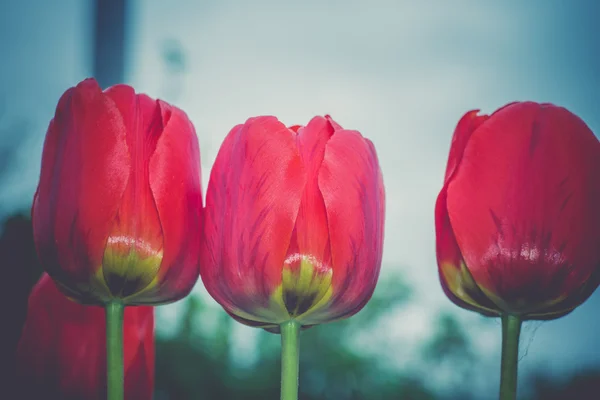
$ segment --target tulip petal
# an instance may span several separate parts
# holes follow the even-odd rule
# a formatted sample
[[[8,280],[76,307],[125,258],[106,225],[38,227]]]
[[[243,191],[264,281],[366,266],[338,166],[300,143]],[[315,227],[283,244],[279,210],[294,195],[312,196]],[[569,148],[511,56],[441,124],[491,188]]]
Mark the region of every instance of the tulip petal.
[[[448,184],[447,204],[450,221],[458,243],[471,274],[482,290],[506,311],[526,314],[549,308],[561,302],[566,294],[582,287],[600,263],[600,213],[597,206],[600,202],[600,160],[597,156],[600,144],[584,122],[565,109],[546,104],[516,103],[497,111],[475,131],[469,140],[459,167]]]
[[[445,184],[437,199],[435,209],[436,241],[436,254],[441,285],[448,298],[457,305],[489,316],[496,315],[498,307],[487,298],[479,288],[467,269],[450,223],[447,208],[447,184],[457,169],[462,159],[464,151],[472,134],[488,117],[487,115],[478,116],[479,110],[473,110],[466,113],[459,121],[453,135],[445,177]]]
[[[307,174],[307,179],[287,254],[282,277],[282,293],[284,304],[290,315],[297,318],[322,300],[324,296],[331,295],[331,278],[332,274],[331,251],[329,239],[329,231],[325,206],[318,184],[318,172],[323,160],[326,144],[335,131],[328,119],[321,117],[314,117],[306,127],[302,127],[297,130],[296,140],[299,152]]]
[[[437,198],[435,210],[436,242],[436,252],[440,282],[445,293],[452,302],[463,308],[479,312],[487,316],[496,316],[501,313],[497,306],[489,299],[485,295],[477,285],[466,266],[452,230],[446,206],[447,190],[445,186]]]
[[[549,307],[540,307],[540,309],[530,313],[527,315],[527,319],[534,320],[549,320],[559,318],[568,314],[585,301],[595,292],[600,283],[600,264],[587,281],[579,288],[570,293],[562,300]]]
[[[325,206],[318,184],[318,175],[324,156],[326,144],[334,132],[333,126],[324,117],[314,117],[306,127],[299,129],[296,138],[299,152],[307,174],[307,178],[295,225],[297,250],[301,254],[311,255],[326,263],[330,263],[330,255],[329,236]]]
[[[382,176],[374,146],[357,131],[345,130],[337,130],[327,144],[324,158],[319,174],[319,186],[325,203],[330,236],[333,267],[333,295],[330,309],[326,311],[328,320],[349,316],[359,311],[371,296],[376,284],[380,270],[384,231],[385,196]],[[326,316],[315,313],[305,323],[315,323]]]
[[[105,94],[114,100],[121,113],[127,133],[126,137],[131,159],[132,167],[128,182],[110,234],[103,262],[103,279],[114,297],[126,298],[149,285],[156,276],[161,263],[163,248],[163,234],[159,217],[149,184],[149,169],[150,157],[155,151],[159,138],[163,132],[164,125],[159,104],[144,94],[137,95],[131,86],[117,85],[106,90]]]
[[[88,79],[66,92],[59,102],[54,119],[50,124],[44,147],[40,180],[32,209],[36,247],[46,270],[57,279],[73,281],[69,286],[74,287],[81,285],[83,291],[89,290],[89,277],[101,266],[104,249],[111,225],[115,216],[129,177],[130,161],[126,140],[125,128],[121,114],[113,101],[101,91],[94,79]]]
[[[106,399],[106,347],[105,311],[99,306],[84,306],[69,300],[62,294],[49,276],[44,274],[32,291],[29,299],[27,320],[24,326],[17,350],[16,374],[22,390],[20,394],[22,398],[35,398],[39,397],[69,399]],[[153,307],[126,307],[124,314],[124,370],[125,398],[149,398],[153,390],[154,360]]]
[[[202,278],[209,293],[229,312],[242,318],[258,321],[276,322],[287,319],[287,310],[278,308],[271,297],[282,281],[282,269],[292,234],[306,180],[306,173],[295,142],[296,135],[273,117],[250,118],[245,124],[234,127],[227,136],[220,149],[212,170],[206,200],[206,211],[204,228],[205,238],[201,259]]]
[[[458,123],[451,142],[450,151],[444,181],[446,183],[454,173],[462,158],[464,150],[474,130],[484,122],[489,117],[486,115],[479,116],[478,114],[479,110],[472,110],[465,114]]]
[[[159,101],[164,129],[150,160],[150,185],[162,226],[164,237],[164,253],[157,279],[146,288],[133,302],[143,303],[145,298],[152,299],[158,292],[163,302],[172,302],[185,297],[192,289],[198,278],[199,270],[198,262],[201,237],[202,210],[201,163],[199,145],[194,127],[182,110]]]

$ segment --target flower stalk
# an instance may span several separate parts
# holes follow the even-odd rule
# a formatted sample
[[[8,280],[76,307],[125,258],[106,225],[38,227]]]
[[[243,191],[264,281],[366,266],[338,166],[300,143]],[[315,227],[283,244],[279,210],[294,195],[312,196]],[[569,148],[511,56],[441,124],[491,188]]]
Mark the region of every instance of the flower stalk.
[[[517,391],[519,340],[522,322],[521,318],[514,315],[506,314],[502,316],[502,351],[501,368],[500,391],[500,400],[515,400]]]
[[[107,360],[107,396],[108,400],[123,400],[124,396],[124,377],[123,354],[123,327],[124,307],[123,303],[116,301],[106,304],[106,338]]]
[[[281,352],[282,356],[281,361],[281,400],[298,400],[299,372],[299,340],[300,324],[296,321],[292,319],[281,324],[280,328],[281,332]]]

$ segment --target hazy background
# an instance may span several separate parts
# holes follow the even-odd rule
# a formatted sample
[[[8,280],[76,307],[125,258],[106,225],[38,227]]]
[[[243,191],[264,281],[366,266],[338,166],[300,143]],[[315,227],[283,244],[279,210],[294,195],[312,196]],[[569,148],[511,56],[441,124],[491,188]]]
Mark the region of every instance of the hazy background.
[[[580,116],[596,132],[600,132],[600,29],[595,27],[600,16],[600,4],[594,1],[374,1],[300,1],[130,0],[126,12],[124,81],[150,96],[162,98],[185,110],[196,127],[201,146],[204,188],[220,143],[230,128],[252,116],[271,113],[288,125],[305,124],[313,115],[329,113],[342,126],[360,131],[374,142],[379,155],[387,192],[386,237],[377,316],[345,333],[355,350],[383,371],[407,374],[421,380],[431,393],[455,393],[459,386],[477,399],[495,398],[499,377],[500,323],[457,308],[446,299],[437,281],[433,209],[442,181],[450,139],[457,121],[467,110],[478,109],[488,113],[515,99],[559,103]],[[3,2],[0,11],[0,211],[0,218],[29,209],[37,181],[44,133],[61,93],[93,73],[94,2],[81,0],[29,1]],[[535,387],[533,376],[555,376],[554,383],[566,382],[571,376],[600,370],[600,291],[567,317],[556,321],[524,325],[520,371],[522,394]],[[207,295],[200,281],[193,292],[201,311],[190,313],[190,301],[158,308],[157,334],[167,343],[181,337],[184,324],[191,338],[218,338],[227,323],[227,361],[242,371],[253,371],[264,366],[264,342],[277,347],[279,337],[223,320],[224,312]],[[461,326],[473,355],[463,360],[473,369],[456,379],[456,363],[443,359],[431,362],[442,351],[423,352],[423,344],[435,342],[441,325],[445,333]],[[308,363],[300,379],[311,382]],[[156,398],[187,398],[169,395],[166,388]],[[158,387],[179,384],[157,380]],[[322,398],[364,398],[337,395]],[[159,361],[168,354],[158,350]]]

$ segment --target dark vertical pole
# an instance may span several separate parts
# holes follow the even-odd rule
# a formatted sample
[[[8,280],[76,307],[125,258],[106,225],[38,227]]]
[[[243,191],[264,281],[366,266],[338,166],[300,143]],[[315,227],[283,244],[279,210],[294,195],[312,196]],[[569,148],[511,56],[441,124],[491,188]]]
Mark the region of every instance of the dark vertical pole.
[[[93,73],[102,88],[124,82],[125,52],[125,44],[126,6],[127,0],[95,0],[95,22],[94,43],[93,66]]]

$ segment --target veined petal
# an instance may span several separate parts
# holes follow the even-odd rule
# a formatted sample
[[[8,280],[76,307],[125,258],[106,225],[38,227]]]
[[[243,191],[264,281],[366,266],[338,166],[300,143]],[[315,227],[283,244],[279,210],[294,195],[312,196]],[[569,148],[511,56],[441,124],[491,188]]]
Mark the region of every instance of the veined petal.
[[[322,163],[327,142],[334,133],[334,128],[328,120],[322,117],[314,117],[307,126],[297,129],[296,140],[299,152],[307,174],[307,179],[289,247],[287,251],[284,267],[282,273],[282,295],[285,306],[291,316],[301,319],[301,315],[320,302],[324,296],[331,296],[332,268],[328,226],[325,205],[318,184],[318,173]]]
[[[176,301],[186,296],[192,289],[198,278],[199,270],[199,255],[201,238],[202,210],[201,161],[198,141],[194,127],[182,110],[159,101],[162,117],[165,124],[163,133],[159,140],[155,151],[150,161],[150,184],[162,226],[164,237],[164,253],[161,266],[154,282],[135,301],[143,302],[144,298],[152,299],[158,293],[163,302]]]
[[[435,210],[436,242],[436,254],[441,285],[448,298],[457,305],[466,309],[476,311],[488,316],[496,316],[502,312],[491,300],[486,297],[472,277],[465,263],[453,233],[448,215],[446,203],[447,197],[447,188],[444,187],[437,198]]]
[[[598,287],[600,283],[600,264],[587,281],[585,281],[581,287],[575,289],[562,299],[560,301],[556,301],[550,307],[546,304],[541,304],[537,310],[530,311],[527,315],[527,319],[532,320],[549,320],[559,318],[568,314],[588,299]]]
[[[323,161],[326,145],[334,132],[333,126],[324,117],[314,117],[307,126],[299,129],[296,138],[298,148],[307,176],[306,182],[295,225],[296,237],[297,250],[301,254],[307,254],[316,257],[326,263],[330,262],[329,236],[325,206],[318,184],[318,178],[319,170]]]
[[[228,135],[222,145],[212,169],[207,193],[204,230],[205,239],[201,257],[201,270],[203,282],[211,295],[229,312],[250,320],[271,322],[288,318],[285,309],[278,309],[271,297],[281,282],[282,276],[281,272],[292,234],[306,180],[306,173],[295,142],[295,134],[273,117],[250,118],[244,125],[236,126]]]
[[[381,262],[384,231],[385,196],[382,176],[374,146],[357,131],[345,130],[337,130],[327,144],[324,158],[319,174],[318,182],[325,204],[330,236],[333,267],[333,294],[330,307],[324,308],[322,313],[315,313],[307,319],[306,324],[318,323],[322,318],[328,321],[352,315],[360,310],[372,295],[378,278]]]
[[[451,142],[449,158],[448,159],[444,182],[446,183],[451,177],[460,163],[466,146],[472,133],[486,120],[489,119],[487,115],[478,116],[479,110],[472,110],[465,114],[458,123]]]
[[[131,163],[127,146],[125,126],[121,114],[112,99],[104,94],[93,79],[88,79],[66,92],[59,102],[54,119],[51,121],[44,146],[40,181],[34,200],[32,215],[36,248],[46,270],[58,280],[69,281],[69,285],[83,297],[89,289],[89,277],[100,268],[107,238],[128,180]]]
[[[600,143],[583,121],[564,109],[547,104],[517,103],[501,109],[479,126],[468,141],[460,165],[448,184],[447,204],[450,221],[458,244],[471,274],[480,287],[490,291],[486,294],[505,310],[526,315],[546,308],[550,309],[564,300],[569,293],[583,286],[600,263],[600,213],[597,208],[600,203]]]
[[[157,208],[150,188],[149,177],[150,156],[154,153],[165,124],[158,102],[143,94],[137,95],[131,87],[124,85],[118,85],[110,88],[105,92],[115,103],[121,113],[127,134],[127,142],[132,164],[128,182],[110,233],[103,261],[102,276],[97,277],[100,281],[104,280],[107,288],[113,297],[126,298],[148,286],[158,273],[163,254],[163,234]]]

